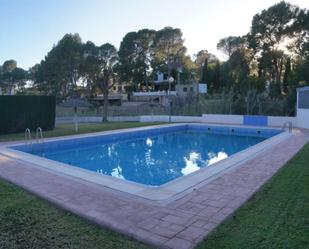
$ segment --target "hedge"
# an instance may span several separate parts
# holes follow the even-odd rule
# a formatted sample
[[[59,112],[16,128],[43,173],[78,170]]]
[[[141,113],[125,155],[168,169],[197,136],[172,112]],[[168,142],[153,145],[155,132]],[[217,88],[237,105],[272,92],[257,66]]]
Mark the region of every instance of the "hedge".
[[[48,130],[54,129],[55,123],[55,108],[56,100],[54,96],[28,96],[30,95],[23,96],[16,95],[12,96],[0,96],[0,134],[5,134],[25,131],[26,128],[30,128],[33,132],[37,127],[41,127],[43,131]]]

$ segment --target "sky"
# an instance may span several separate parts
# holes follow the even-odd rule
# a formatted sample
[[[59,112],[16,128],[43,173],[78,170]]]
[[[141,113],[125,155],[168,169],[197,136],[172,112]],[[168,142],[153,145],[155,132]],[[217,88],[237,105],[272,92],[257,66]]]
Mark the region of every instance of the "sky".
[[[17,61],[19,67],[26,69],[40,62],[56,43],[67,33],[79,33],[84,43],[89,39],[98,45],[108,42],[119,48],[120,42],[126,33],[144,28],[159,29],[169,26],[176,27],[182,30],[186,46],[190,55],[194,55],[200,50],[205,49],[223,59],[223,55],[216,49],[216,45],[221,38],[228,36],[240,36],[249,32],[252,19],[255,14],[279,2],[278,0],[177,0],[0,0],[0,66],[5,60],[12,59]],[[309,9],[309,0],[290,0],[289,2],[303,8]]]

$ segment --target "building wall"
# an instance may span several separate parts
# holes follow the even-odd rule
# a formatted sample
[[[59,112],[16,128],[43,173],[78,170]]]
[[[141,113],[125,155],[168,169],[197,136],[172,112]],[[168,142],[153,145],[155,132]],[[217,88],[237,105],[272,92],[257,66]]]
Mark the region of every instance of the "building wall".
[[[176,84],[175,88],[178,96],[183,97],[185,97],[189,95],[193,95],[193,96],[197,95],[198,91],[198,84]]]
[[[301,128],[304,128],[309,129],[309,109],[297,109],[297,126]]]
[[[308,129],[309,129],[309,114],[308,101],[307,97],[309,94],[309,87],[304,87],[300,89],[298,89],[297,96],[297,127]],[[307,103],[304,103],[300,104],[299,101],[299,96],[300,92],[304,93],[305,91],[306,95],[305,99]]]

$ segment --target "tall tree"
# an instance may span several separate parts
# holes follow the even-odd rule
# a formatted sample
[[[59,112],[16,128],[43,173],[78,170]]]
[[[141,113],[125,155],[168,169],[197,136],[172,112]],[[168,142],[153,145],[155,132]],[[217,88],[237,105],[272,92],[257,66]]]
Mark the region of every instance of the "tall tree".
[[[250,34],[249,35],[249,43],[251,48],[258,52],[262,50],[277,50],[281,42],[284,42],[284,38],[288,37],[292,32],[291,27],[297,22],[300,11],[299,7],[295,6],[283,1],[276,4],[258,14],[253,17]]]
[[[136,32],[131,32],[126,35],[123,39],[120,45],[119,52],[119,72],[120,80],[132,84],[133,88],[137,88],[140,84],[140,83],[144,83],[148,89],[148,78],[150,74],[151,69],[152,51],[152,47],[153,41],[155,34],[155,30],[143,29]]]
[[[112,44],[106,43],[101,46],[97,47],[92,42],[87,42],[84,49],[84,60],[82,68],[83,75],[89,85],[93,88],[98,88],[102,92],[104,100],[103,113],[103,117],[102,121],[107,123],[108,107],[108,101],[109,91],[116,82],[116,75],[115,68],[117,67],[118,59],[118,55],[117,50]]]
[[[6,72],[10,72],[17,68],[17,62],[14,60],[7,60],[3,63],[2,68],[2,70]]]
[[[289,80],[291,72],[291,59],[288,57],[286,61],[285,68],[285,70],[283,80],[283,89],[282,89],[285,94],[287,94],[289,90],[288,88]]]
[[[207,84],[208,82],[206,81],[208,81],[207,77],[208,65],[208,57],[205,57],[204,62],[202,66],[201,71],[202,71],[201,74],[200,82],[205,83]]]
[[[186,48],[185,48],[181,30],[177,28],[166,27],[156,32],[154,40],[153,48],[154,54],[154,59],[152,62],[152,66],[156,71],[160,71],[167,74],[169,78],[171,75],[172,70],[177,68],[183,63],[182,59],[185,58]]]
[[[17,67],[17,62],[14,60],[8,60],[3,63],[3,64],[0,71],[0,88],[4,87],[7,91],[8,95],[12,93],[13,89],[17,88],[19,90],[23,90],[23,89],[26,84],[27,79],[28,81],[28,73],[24,69],[20,68]]]
[[[245,45],[246,38],[245,37],[235,36],[230,36],[228,37],[223,38],[218,42],[217,47],[217,49],[222,51],[222,52],[230,57],[233,53],[234,52],[244,47]]]
[[[302,17],[305,12],[298,7],[283,1],[276,4],[256,15],[253,18],[250,32],[248,36],[249,45],[253,50],[258,63],[259,71],[259,77],[269,81],[273,84],[278,84],[271,89],[275,89],[275,96],[282,91],[278,91],[281,87],[285,72],[289,73],[291,61],[286,61],[286,58],[292,56],[291,52],[297,50],[297,42],[295,41],[296,33],[304,35],[304,23]]]
[[[63,99],[71,95],[75,88],[77,83],[81,77],[79,68],[81,64],[82,58],[82,42],[80,36],[77,34],[66,34],[52,49],[41,63],[32,70],[33,72],[34,85],[43,93],[57,96],[58,100]]]
[[[218,59],[216,56],[210,53],[206,50],[201,50],[196,54],[194,55],[195,59],[194,62],[196,74],[198,75],[197,79],[199,82],[208,83],[209,83],[211,76],[212,65],[214,65],[217,63]],[[210,64],[210,68],[209,66]]]
[[[217,61],[214,68],[214,74],[213,83],[214,89],[215,91],[219,91],[220,87],[221,89],[221,85],[220,76],[221,78],[220,69],[220,63],[218,59]]]

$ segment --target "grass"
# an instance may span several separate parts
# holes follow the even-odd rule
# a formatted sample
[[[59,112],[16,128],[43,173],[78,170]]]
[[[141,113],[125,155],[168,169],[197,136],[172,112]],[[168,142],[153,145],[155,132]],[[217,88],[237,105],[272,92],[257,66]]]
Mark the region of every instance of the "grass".
[[[197,247],[197,249],[226,249],[259,248],[259,249],[286,248],[296,249],[309,248],[309,143],[267,183],[254,197],[237,211],[235,215],[227,220],[222,224],[201,243]]]
[[[60,248],[89,249],[96,248],[105,249],[118,248],[139,249],[148,248],[148,247],[132,239],[109,230],[94,225],[68,212],[63,211],[51,205],[47,202],[36,197],[26,192],[19,188],[0,180],[0,248],[11,249],[56,249]]]
[[[64,124],[56,125],[55,129],[50,131],[43,131],[44,137],[53,137],[69,135],[80,134],[86,133],[103,131],[119,129],[125,128],[129,128],[147,126],[156,124],[160,124],[158,123],[151,123],[129,122],[109,122],[107,123],[83,123],[79,124],[79,130],[77,134],[75,131],[74,124]],[[24,133],[18,133],[14,134],[0,135],[0,142],[10,141],[23,140],[24,138]],[[35,136],[35,131],[32,131],[32,136]]]

